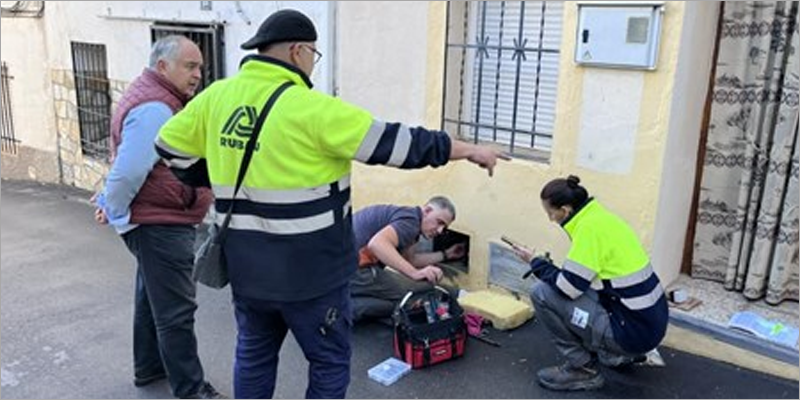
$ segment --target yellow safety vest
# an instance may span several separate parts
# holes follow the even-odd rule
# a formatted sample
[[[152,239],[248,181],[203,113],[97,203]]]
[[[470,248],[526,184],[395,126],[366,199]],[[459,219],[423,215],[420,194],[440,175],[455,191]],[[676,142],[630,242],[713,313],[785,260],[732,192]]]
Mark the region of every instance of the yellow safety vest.
[[[351,162],[355,160],[404,168],[444,165],[449,160],[450,138],[444,133],[377,121],[365,110],[320,92],[311,90],[311,83],[302,71],[278,60],[262,56],[249,56],[244,60],[240,72],[233,77],[216,82],[204,90],[161,128],[156,144],[159,153],[178,174],[194,172],[205,162],[208,180],[216,197],[217,223],[221,222],[230,207],[235,205],[224,250],[229,263],[231,284],[234,291],[245,296],[270,300],[293,301],[310,299],[347,283],[357,264],[351,224],[350,187]],[[265,121],[242,187],[234,200],[234,186],[247,141],[266,99],[285,82],[294,82],[277,100]]]

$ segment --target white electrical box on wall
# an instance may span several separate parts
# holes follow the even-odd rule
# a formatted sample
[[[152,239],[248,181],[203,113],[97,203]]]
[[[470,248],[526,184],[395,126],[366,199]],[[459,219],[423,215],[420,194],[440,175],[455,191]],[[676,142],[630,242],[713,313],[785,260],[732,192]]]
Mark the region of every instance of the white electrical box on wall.
[[[578,19],[575,58],[576,63],[589,66],[654,70],[656,67],[664,2],[620,2],[596,1],[596,2],[578,2]]]

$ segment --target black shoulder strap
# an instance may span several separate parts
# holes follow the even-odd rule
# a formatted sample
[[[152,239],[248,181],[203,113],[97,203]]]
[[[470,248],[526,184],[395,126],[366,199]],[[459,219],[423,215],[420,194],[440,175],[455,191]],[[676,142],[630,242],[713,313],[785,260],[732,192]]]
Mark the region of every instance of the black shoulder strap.
[[[228,227],[231,219],[235,199],[242,184],[252,158],[257,141],[267,116],[280,95],[294,83],[292,82],[286,82],[281,85],[268,99],[259,115],[249,139],[246,145],[244,155],[239,170],[231,204],[224,221],[217,235],[221,237]]]

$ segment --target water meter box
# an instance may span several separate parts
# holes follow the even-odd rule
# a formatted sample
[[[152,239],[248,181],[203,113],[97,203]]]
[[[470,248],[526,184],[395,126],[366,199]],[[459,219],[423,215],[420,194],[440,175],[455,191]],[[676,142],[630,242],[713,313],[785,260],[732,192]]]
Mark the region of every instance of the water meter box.
[[[656,69],[664,2],[620,2],[598,1],[596,2],[578,2],[578,19],[575,56],[575,62],[582,65],[602,67],[652,70]]]

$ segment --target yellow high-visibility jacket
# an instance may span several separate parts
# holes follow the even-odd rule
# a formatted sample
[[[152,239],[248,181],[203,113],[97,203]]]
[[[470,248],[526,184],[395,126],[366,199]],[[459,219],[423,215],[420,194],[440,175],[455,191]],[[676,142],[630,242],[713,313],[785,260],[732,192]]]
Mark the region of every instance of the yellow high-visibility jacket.
[[[262,56],[248,56],[243,62],[241,70],[233,77],[216,82],[202,92],[161,128],[156,144],[159,153],[185,182],[210,184],[216,197],[217,223],[221,222],[230,207],[235,206],[224,248],[234,293],[257,299],[295,301],[311,299],[346,284],[356,267],[357,259],[351,223],[350,178],[352,160],[401,168],[437,167],[448,162],[451,149],[450,139],[446,133],[379,121],[363,109],[312,89],[311,83],[302,71],[278,60]],[[241,189],[233,200],[234,186],[246,144],[256,119],[268,97],[285,82],[294,82],[277,100],[267,117]]]

